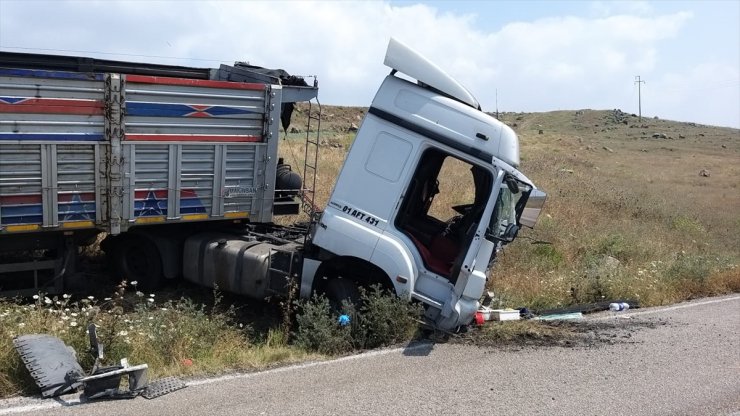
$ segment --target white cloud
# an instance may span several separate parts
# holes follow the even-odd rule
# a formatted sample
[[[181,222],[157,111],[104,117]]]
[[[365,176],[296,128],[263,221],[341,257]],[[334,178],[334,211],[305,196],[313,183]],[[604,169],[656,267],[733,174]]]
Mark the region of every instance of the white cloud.
[[[0,0],[0,44],[6,46],[112,52],[142,55],[183,57],[191,60],[156,59],[165,63],[212,66],[219,62],[192,60],[196,58],[228,61],[245,60],[253,64],[281,68],[297,74],[319,75],[322,102],[330,104],[368,105],[378,85],[389,70],[381,64],[388,39],[393,36],[421,52],[455,76],[475,94],[486,109],[493,109],[497,88],[501,110],[524,111],[589,108],[621,108],[630,111],[633,75],[640,74],[652,79],[661,78],[656,72],[662,59],[661,48],[675,39],[693,17],[689,11],[658,15],[644,2],[607,2],[591,6],[595,17],[557,16],[531,21],[512,22],[501,27],[482,28],[475,15],[449,13],[438,10],[434,3],[398,6],[383,2],[167,2],[31,2]],[[688,92],[672,100],[654,101],[662,106],[655,111],[666,118],[683,116],[682,106],[692,106]],[[687,63],[685,68],[665,76],[667,86],[680,92],[682,85],[668,80],[700,72],[700,63]],[[729,94],[725,105],[738,111],[738,100]],[[701,121],[702,111],[692,114],[696,121]],[[132,59],[126,56],[104,58]]]

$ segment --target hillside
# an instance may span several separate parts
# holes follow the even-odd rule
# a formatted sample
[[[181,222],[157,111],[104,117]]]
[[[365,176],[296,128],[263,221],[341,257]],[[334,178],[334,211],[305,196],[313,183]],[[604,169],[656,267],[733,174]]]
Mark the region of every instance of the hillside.
[[[539,224],[534,230],[524,230],[517,241],[504,249],[488,283],[506,306],[544,307],[622,297],[639,300],[644,304],[663,304],[694,297],[740,290],[740,130],[650,118],[642,118],[616,110],[580,110],[539,113],[502,113],[499,118],[520,134],[522,170],[548,193],[549,198]],[[323,206],[354,134],[352,130],[360,124],[367,108],[323,106],[322,113],[318,204]],[[301,167],[304,150],[297,139],[303,137],[305,107],[299,107],[282,151],[288,162]]]

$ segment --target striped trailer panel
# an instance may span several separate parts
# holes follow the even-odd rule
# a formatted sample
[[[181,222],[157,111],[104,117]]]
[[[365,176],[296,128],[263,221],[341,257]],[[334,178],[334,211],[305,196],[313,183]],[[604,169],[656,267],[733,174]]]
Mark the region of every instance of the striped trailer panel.
[[[211,143],[192,144],[188,143],[155,143],[125,142],[124,147],[124,220],[134,224],[160,223],[177,220],[191,221],[196,220],[234,218],[249,218],[256,214],[254,201],[258,194],[257,190],[264,188],[264,176],[257,167],[259,155],[264,155],[265,145],[256,143],[235,143],[231,144]]]
[[[277,140],[268,140],[278,134],[281,86],[220,81],[198,80],[136,75],[98,74],[0,68],[0,233],[96,227],[114,234],[136,225],[154,223],[248,218],[260,222],[272,221],[272,189],[276,160],[267,156],[276,153]],[[114,79],[122,79],[118,91]]]
[[[102,74],[85,74],[54,71],[11,69],[0,68],[0,231],[28,231],[57,228],[90,228],[100,221],[100,179],[96,170],[96,161],[100,160],[101,144],[104,140],[104,87]]]
[[[216,81],[183,79],[133,75],[127,75],[126,80],[126,140],[137,141],[188,141],[211,142],[263,142],[265,135],[265,115],[269,89],[264,85]]]
[[[7,69],[0,68],[0,141],[100,141],[104,139],[103,100],[103,74],[80,74],[50,71]]]
[[[67,143],[31,144],[0,143],[0,226],[11,230],[33,230],[58,227],[65,228],[91,228],[100,220],[99,179],[95,171],[96,157],[99,153],[99,144],[71,144]]]
[[[253,204],[254,198],[263,197],[254,190],[264,187],[264,168],[255,167],[259,160],[265,160],[267,152],[266,139],[269,127],[266,121],[270,87],[262,84],[256,84],[131,75],[125,77],[126,113],[126,133],[123,143],[125,179],[123,209],[125,223],[138,224],[232,218],[254,218],[262,204]]]

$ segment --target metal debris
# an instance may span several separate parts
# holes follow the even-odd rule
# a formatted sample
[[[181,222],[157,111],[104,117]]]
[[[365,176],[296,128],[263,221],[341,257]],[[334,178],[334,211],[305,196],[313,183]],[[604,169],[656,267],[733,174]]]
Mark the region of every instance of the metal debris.
[[[151,399],[185,388],[186,384],[180,380],[174,377],[168,377],[153,382],[148,385],[141,394],[145,399]]]
[[[95,324],[91,324],[88,328],[90,344],[90,352],[95,358],[95,363],[89,375],[86,375],[78,362],[75,350],[60,339],[46,334],[35,334],[16,337],[13,341],[15,348],[36,383],[41,389],[43,397],[53,397],[83,389],[82,396],[89,400],[100,399],[129,399],[141,395],[149,400],[186,387],[185,383],[171,377],[149,383],[147,376],[148,364],[130,366],[126,358],[120,360],[120,365],[101,367],[100,363],[104,359],[103,346],[98,342]],[[121,383],[124,376],[127,376],[126,388],[121,390]]]
[[[73,348],[67,345],[60,339],[49,335],[41,334],[17,336],[13,341],[14,346],[32,377],[41,390],[42,397],[54,397],[77,390],[82,384],[79,380],[85,373],[77,361],[76,354]]]

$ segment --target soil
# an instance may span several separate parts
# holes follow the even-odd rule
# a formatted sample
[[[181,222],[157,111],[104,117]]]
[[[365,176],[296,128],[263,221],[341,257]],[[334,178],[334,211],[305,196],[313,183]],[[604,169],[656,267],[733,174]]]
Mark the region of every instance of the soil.
[[[662,319],[615,319],[600,321],[587,320],[579,321],[546,321],[492,322],[487,323],[481,327],[473,327],[465,333],[457,334],[449,338],[449,342],[497,349],[518,350],[523,348],[562,347],[570,348],[583,347],[594,347],[635,342],[632,334],[647,329],[653,329],[669,323]],[[518,328],[513,328],[503,331],[493,328],[493,326],[510,326],[518,324]]]

